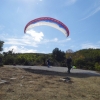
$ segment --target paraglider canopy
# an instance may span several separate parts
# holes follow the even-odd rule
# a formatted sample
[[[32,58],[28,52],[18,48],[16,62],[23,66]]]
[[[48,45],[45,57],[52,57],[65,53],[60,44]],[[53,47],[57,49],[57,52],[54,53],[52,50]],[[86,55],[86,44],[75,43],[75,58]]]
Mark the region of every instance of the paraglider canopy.
[[[28,30],[34,27],[42,25],[45,25],[53,27],[59,30],[63,33],[66,34],[64,35],[68,37],[69,35],[69,30],[67,26],[60,21],[56,19],[49,17],[39,17],[41,18],[37,18],[33,20],[30,21],[30,23],[29,21],[25,27],[24,32],[25,33],[27,33]]]

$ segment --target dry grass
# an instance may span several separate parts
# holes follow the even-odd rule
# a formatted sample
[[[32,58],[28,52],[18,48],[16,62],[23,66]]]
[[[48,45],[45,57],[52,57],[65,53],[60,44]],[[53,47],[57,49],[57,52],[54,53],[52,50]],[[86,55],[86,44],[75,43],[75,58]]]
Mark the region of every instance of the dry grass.
[[[53,72],[37,70],[26,69],[14,68],[7,67],[4,67],[0,68],[0,78],[1,80],[5,80],[8,82],[0,84],[0,100],[99,100],[100,98],[100,76],[93,76],[82,74],[71,74],[69,75],[65,73]],[[60,79],[63,78],[67,77],[67,76],[71,78],[71,81],[69,82],[65,82]]]

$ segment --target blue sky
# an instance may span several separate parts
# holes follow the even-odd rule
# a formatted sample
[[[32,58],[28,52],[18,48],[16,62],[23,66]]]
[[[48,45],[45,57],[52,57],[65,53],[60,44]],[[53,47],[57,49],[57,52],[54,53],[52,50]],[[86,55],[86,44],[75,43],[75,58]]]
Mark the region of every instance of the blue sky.
[[[14,52],[19,53],[31,53],[29,52],[38,53],[51,53],[53,49],[57,47],[58,48],[63,51],[65,51],[71,48],[74,52],[75,51],[82,49],[91,48],[97,49],[95,48],[100,48],[100,0],[1,0],[0,5],[0,40],[2,40],[5,42],[4,45],[4,51],[8,51],[13,49]],[[31,30],[33,34],[24,34],[24,28],[25,26],[29,21],[40,17],[51,17],[61,21],[62,22],[68,27],[70,31],[70,35],[66,39],[66,36],[61,32],[54,28],[46,26],[35,27],[35,28]]]

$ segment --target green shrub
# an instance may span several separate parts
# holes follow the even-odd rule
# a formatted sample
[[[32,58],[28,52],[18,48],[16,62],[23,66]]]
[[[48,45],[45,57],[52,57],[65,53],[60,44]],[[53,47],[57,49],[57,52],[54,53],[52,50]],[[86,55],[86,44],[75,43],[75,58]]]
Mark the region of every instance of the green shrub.
[[[0,63],[0,67],[3,67],[3,63]]]
[[[99,63],[95,63],[95,70],[100,71],[100,64]]]

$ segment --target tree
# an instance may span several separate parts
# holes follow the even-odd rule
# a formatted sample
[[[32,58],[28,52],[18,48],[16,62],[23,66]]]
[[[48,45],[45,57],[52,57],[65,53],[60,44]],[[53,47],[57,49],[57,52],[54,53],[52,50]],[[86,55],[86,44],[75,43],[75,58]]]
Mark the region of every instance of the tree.
[[[3,49],[3,44],[4,42],[0,40],[0,51],[4,50]],[[2,61],[3,57],[0,53],[0,66],[3,66],[3,62]]]
[[[69,49],[65,52],[68,53],[73,53],[73,50]]]
[[[0,40],[0,51],[3,51],[3,46],[4,42]]]
[[[55,60],[59,62],[61,62],[65,60],[65,52],[60,50],[57,48],[56,48],[52,51],[52,55]]]

